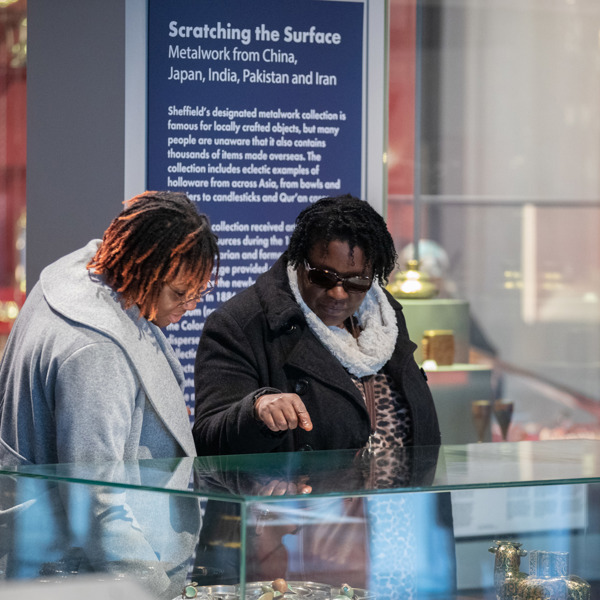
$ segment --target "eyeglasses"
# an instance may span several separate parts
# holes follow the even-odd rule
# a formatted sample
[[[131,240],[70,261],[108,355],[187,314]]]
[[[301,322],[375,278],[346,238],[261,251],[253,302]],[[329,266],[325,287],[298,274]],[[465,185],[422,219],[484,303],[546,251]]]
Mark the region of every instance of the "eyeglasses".
[[[313,268],[305,259],[304,266],[307,272],[307,276],[310,282],[322,288],[329,290],[341,283],[344,290],[349,293],[364,293],[368,291],[372,285],[372,279],[368,277],[358,276],[341,277],[335,272],[323,269]]]
[[[207,281],[205,288],[199,292],[196,296],[185,299],[185,293],[175,290],[171,285],[167,283],[167,285],[170,289],[175,295],[178,299],[178,306],[182,306],[188,304],[192,302],[196,303],[203,297],[212,291],[214,286],[211,281]]]

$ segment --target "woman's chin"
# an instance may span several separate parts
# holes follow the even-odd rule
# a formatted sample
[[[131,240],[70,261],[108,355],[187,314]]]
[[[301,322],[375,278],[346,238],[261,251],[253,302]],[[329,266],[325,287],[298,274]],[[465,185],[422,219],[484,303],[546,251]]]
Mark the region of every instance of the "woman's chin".
[[[158,327],[162,329],[166,327],[171,324],[178,323],[183,315],[175,315],[171,314],[166,316],[157,316],[154,320],[150,321]]]

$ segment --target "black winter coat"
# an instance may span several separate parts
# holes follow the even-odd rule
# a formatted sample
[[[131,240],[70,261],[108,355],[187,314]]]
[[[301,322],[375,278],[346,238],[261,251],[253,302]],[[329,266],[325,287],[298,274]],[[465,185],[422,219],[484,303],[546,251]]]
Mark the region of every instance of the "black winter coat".
[[[269,270],[260,276],[254,285],[233,297],[208,317],[199,344],[195,367],[195,420],[193,431],[198,455],[261,453],[259,452],[359,448],[366,444],[370,431],[369,415],[362,397],[344,367],[320,342],[309,328],[289,286],[286,270],[286,253]],[[411,408],[414,445],[440,445],[440,431],[432,398],[424,373],[415,362],[413,355],[416,346],[409,338],[401,306],[386,292],[396,313],[399,333],[394,353],[383,369],[391,376],[395,389],[405,396]],[[255,398],[262,393],[296,392],[305,404],[313,424],[313,429],[307,432],[300,428],[283,432],[272,432],[261,422],[254,419],[253,408]]]

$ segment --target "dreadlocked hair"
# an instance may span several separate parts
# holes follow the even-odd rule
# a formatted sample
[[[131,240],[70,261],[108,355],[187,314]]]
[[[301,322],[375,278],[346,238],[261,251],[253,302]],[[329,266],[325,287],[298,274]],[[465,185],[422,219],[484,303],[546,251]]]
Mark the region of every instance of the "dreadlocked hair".
[[[396,265],[397,255],[392,238],[382,217],[366,202],[348,194],[340,196],[323,198],[303,210],[296,219],[296,226],[290,240],[287,252],[287,261],[295,267],[307,260],[310,252],[316,244],[327,246],[331,241],[336,240],[348,243],[351,253],[356,246],[363,251],[366,261],[373,269],[373,277],[383,285]]]
[[[180,271],[189,274],[190,281],[198,282],[192,291],[200,291],[215,266],[218,276],[219,254],[216,235],[211,231],[208,218],[200,213],[184,193],[160,191],[148,191],[125,202],[125,207],[104,233],[103,239],[95,255],[86,267],[94,273],[103,275],[107,283],[120,294],[121,300],[126,309],[137,304],[142,315],[151,321],[156,315],[158,298],[164,284],[175,279]]]

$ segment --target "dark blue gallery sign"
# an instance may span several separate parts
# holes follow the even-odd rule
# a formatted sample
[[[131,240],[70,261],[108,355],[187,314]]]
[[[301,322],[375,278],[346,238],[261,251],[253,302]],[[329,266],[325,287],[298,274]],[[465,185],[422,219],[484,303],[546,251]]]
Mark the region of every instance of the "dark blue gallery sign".
[[[364,3],[320,0],[148,0],[147,188],[183,191],[207,214],[219,238],[222,260],[217,290],[179,323],[169,327],[167,334],[186,371],[189,406],[193,408],[193,362],[204,318],[222,302],[249,285],[285,251],[298,212],[321,197],[349,193],[360,197],[363,183]]]

